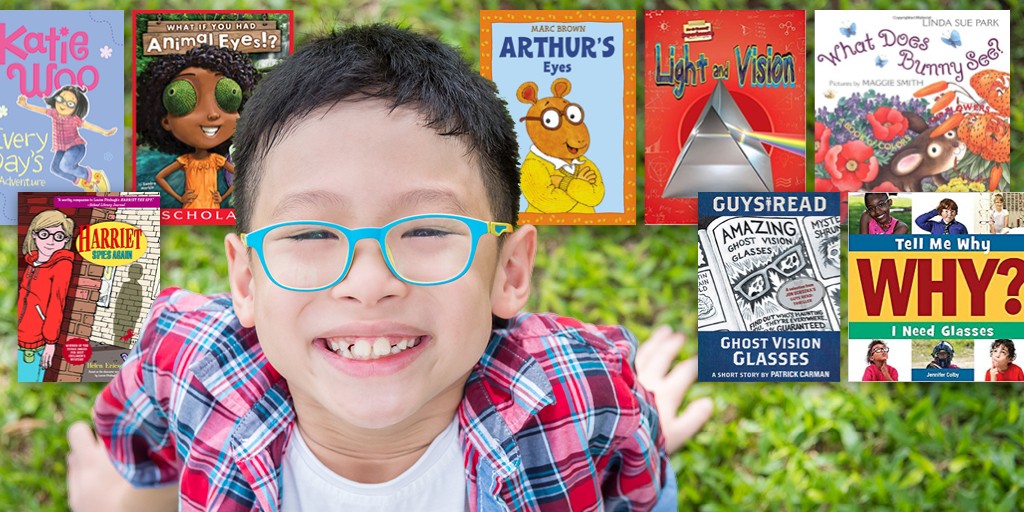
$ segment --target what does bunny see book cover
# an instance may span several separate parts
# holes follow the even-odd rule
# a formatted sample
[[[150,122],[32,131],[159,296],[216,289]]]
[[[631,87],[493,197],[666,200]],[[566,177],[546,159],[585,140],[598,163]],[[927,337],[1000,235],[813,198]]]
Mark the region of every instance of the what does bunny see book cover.
[[[845,11],[815,11],[815,189],[819,191],[916,192],[998,191],[1009,190],[1010,130],[1010,11]]]
[[[18,194],[18,240],[20,249],[18,271],[18,381],[23,382],[107,382],[114,376],[139,338],[143,322],[159,289],[160,220],[158,196],[154,193],[69,193],[23,192]]]
[[[481,11],[481,73],[496,83],[500,96],[506,101],[516,125],[521,165],[520,220],[535,224],[635,224],[636,118],[635,96],[636,56],[636,23],[634,11]]]
[[[124,189],[124,69],[124,15],[122,11],[69,10],[0,11],[0,82],[0,226],[17,224],[17,193],[21,191],[118,191]]]
[[[645,222],[649,224],[695,224],[698,219],[698,192],[801,192],[805,190],[805,11],[645,11],[644,85],[645,97]]]

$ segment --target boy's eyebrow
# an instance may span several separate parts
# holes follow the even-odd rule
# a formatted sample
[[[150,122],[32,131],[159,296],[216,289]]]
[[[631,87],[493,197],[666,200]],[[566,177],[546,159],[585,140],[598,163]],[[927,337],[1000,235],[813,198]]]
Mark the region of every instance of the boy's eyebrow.
[[[274,219],[280,218],[292,212],[297,210],[306,214],[312,210],[325,209],[334,210],[347,208],[348,202],[343,196],[330,192],[319,190],[313,191],[305,191],[292,194],[285,196],[277,205],[271,213],[271,218]]]
[[[436,213],[454,213],[464,215],[468,214],[468,210],[455,193],[449,189],[439,188],[434,189],[420,189],[414,190],[401,194],[393,200],[392,206],[392,210],[415,208],[419,206],[426,206],[438,211]]]

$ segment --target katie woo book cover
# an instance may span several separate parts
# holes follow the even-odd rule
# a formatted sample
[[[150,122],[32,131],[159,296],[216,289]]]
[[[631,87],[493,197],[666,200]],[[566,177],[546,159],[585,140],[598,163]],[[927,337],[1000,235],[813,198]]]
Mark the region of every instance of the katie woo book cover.
[[[124,11],[74,10],[31,10],[27,11],[0,11],[0,85],[0,226],[17,224],[17,193],[21,191],[116,191],[124,189],[124,134],[122,128],[124,116]]]
[[[293,11],[133,11],[133,130],[134,190],[160,192],[163,224],[235,224],[232,191],[234,167],[230,155],[230,149],[238,120],[244,114],[245,104],[264,70],[274,65],[293,48]]]
[[[645,103],[645,222],[649,224],[695,224],[698,219],[698,192],[801,192],[805,190],[805,11],[672,11],[645,11],[644,85]]]
[[[843,11],[815,11],[815,190],[851,192],[976,192],[1009,190],[1010,138],[1010,11]]]
[[[534,224],[636,224],[636,112],[635,97],[636,63],[636,23],[634,11],[481,11],[481,74],[495,82],[516,123],[521,159],[521,221]]]
[[[159,198],[156,193],[113,192],[109,193],[71,193],[23,192],[18,194],[18,238],[20,250],[18,269],[18,382],[107,382],[117,373],[130,350],[139,339],[143,322],[159,289],[160,233]]]

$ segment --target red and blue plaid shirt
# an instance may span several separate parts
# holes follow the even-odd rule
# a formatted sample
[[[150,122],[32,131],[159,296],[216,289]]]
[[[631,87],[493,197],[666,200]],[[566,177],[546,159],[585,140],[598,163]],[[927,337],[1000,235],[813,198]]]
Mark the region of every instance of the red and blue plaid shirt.
[[[494,330],[485,352],[466,383],[464,398],[457,412],[468,485],[470,510],[641,510],[675,508],[675,481],[668,464],[652,396],[635,381],[631,364],[636,342],[626,330],[618,327],[596,327],[553,315],[521,314],[510,320],[507,327]],[[94,408],[94,422],[117,468],[136,487],[150,487],[179,482],[181,510],[279,510],[281,462],[296,419],[286,382],[265,359],[254,329],[240,327],[227,295],[208,297],[170,288],[156,300],[142,337],[115,379],[103,390]]]

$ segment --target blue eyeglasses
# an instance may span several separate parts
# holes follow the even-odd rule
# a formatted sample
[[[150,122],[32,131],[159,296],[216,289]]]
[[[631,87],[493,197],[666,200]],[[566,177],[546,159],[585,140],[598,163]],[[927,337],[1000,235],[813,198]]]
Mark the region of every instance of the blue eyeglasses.
[[[348,228],[337,224],[319,221],[294,221],[275,224],[241,235],[242,243],[255,251],[265,272],[274,284],[286,290],[312,292],[333,287],[343,280],[350,268],[356,244],[362,239],[372,239],[378,242],[385,261],[393,275],[407,284],[423,286],[441,285],[457,280],[467,272],[472,263],[480,237],[489,234],[497,236],[513,231],[513,225],[448,214],[424,214],[401,218],[381,227]]]

